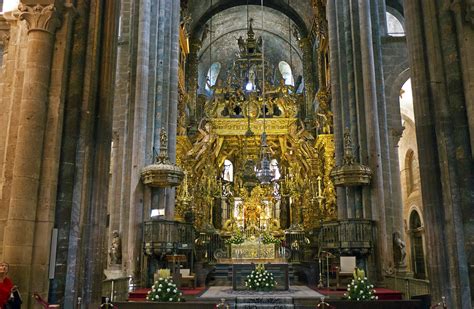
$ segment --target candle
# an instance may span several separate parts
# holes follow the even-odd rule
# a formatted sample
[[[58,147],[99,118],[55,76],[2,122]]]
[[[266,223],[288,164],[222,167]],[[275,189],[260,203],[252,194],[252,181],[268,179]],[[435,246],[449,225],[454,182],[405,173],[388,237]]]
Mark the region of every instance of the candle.
[[[321,191],[321,176],[318,176],[317,180],[318,182],[318,196],[322,196]]]

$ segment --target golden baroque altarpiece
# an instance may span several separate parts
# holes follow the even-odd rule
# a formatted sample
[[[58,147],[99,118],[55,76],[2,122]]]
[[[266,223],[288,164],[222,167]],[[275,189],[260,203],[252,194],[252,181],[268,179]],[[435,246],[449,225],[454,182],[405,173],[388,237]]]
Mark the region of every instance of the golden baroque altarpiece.
[[[215,230],[222,238],[229,238],[236,233],[243,233],[251,242],[265,234],[280,237],[292,229],[311,230],[325,221],[336,218],[336,194],[330,174],[334,166],[334,144],[332,132],[332,114],[330,110],[330,99],[326,36],[321,27],[315,27],[313,36],[318,36],[319,79],[320,89],[315,96],[319,104],[313,123],[305,124],[298,117],[300,107],[304,105],[304,95],[299,93],[290,85],[286,85],[282,78],[278,81],[265,78],[264,72],[272,70],[272,64],[262,59],[261,44],[254,34],[251,23],[246,40],[239,38],[238,43],[240,52],[227,76],[217,78],[213,86],[208,82],[211,95],[203,106],[204,117],[198,121],[196,134],[192,137],[187,134],[185,109],[190,97],[182,93],[180,97],[177,145],[177,164],[185,170],[184,182],[177,188],[175,214],[178,219],[183,219],[191,212],[197,231]],[[256,176],[262,156],[262,149],[269,158],[272,177],[270,184],[261,186]],[[248,92],[242,85],[249,81],[249,67],[253,70],[253,88]],[[261,135],[266,137],[263,143]]]

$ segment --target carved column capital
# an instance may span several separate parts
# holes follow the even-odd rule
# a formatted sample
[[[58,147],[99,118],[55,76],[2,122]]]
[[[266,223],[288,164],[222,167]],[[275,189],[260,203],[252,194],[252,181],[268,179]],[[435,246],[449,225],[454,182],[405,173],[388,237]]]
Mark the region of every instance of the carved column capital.
[[[8,46],[10,38],[9,32],[1,31],[0,32],[0,46],[3,47],[3,51],[4,53],[8,51]]]
[[[10,25],[4,18],[0,18],[0,45],[3,49],[4,54],[6,51],[7,53],[10,37]]]
[[[57,10],[54,4],[44,6],[38,4],[33,6],[29,5],[21,4],[19,6],[20,15],[19,13],[19,19],[27,21],[28,31],[29,32],[34,30],[39,31],[44,31],[49,33],[54,34],[56,30],[61,24]]]
[[[391,134],[393,141],[395,147],[398,147],[398,144],[403,134],[405,127],[400,125],[400,126],[395,127],[390,129],[391,133]]]
[[[301,38],[298,42],[299,42],[299,45],[303,52],[311,52],[311,38],[309,37],[303,37],[305,38]]]

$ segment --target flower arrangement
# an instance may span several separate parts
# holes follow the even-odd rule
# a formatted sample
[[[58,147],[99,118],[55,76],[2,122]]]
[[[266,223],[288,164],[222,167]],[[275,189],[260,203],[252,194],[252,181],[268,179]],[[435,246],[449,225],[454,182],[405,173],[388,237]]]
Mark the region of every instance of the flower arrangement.
[[[268,291],[272,290],[275,286],[276,282],[273,276],[270,272],[266,271],[262,263],[261,265],[257,265],[256,270],[252,271],[250,275],[248,275],[245,281],[245,286],[251,290],[260,291]]]
[[[275,237],[269,233],[263,233],[262,238],[263,245],[264,244],[280,244],[281,242],[281,240]]]
[[[347,285],[347,293],[344,293],[344,298],[351,300],[359,301],[366,300],[375,300],[379,298],[375,294],[374,285],[370,284],[363,270],[357,269],[354,272],[354,278],[351,283]]]
[[[159,278],[159,280],[155,282],[151,289],[148,293],[146,299],[152,301],[175,302],[185,301],[181,298],[183,294],[178,290],[175,283],[169,278]]]
[[[234,244],[236,245],[241,244],[245,241],[245,237],[244,236],[240,230],[237,230],[233,236],[227,240],[226,239],[226,243],[230,244]]]

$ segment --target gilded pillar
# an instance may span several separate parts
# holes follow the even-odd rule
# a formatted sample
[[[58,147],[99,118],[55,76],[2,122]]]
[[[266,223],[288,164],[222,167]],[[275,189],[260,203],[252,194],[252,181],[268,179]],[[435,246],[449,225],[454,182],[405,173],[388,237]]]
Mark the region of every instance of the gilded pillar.
[[[43,155],[43,146],[46,124],[46,118],[48,107],[48,98],[55,31],[60,25],[56,5],[19,5],[20,12],[19,16],[20,20],[25,20],[28,30],[27,47],[25,61],[24,79],[20,104],[19,127],[13,165],[13,171],[8,216],[6,224],[3,245],[4,259],[10,263],[10,270],[17,285],[21,287],[26,295],[30,295],[29,287],[30,283],[36,216],[38,204],[39,185]]]

